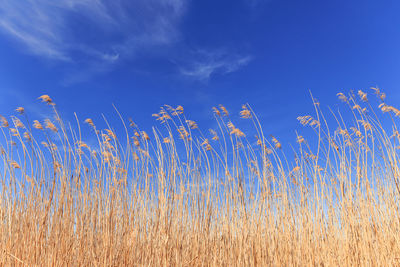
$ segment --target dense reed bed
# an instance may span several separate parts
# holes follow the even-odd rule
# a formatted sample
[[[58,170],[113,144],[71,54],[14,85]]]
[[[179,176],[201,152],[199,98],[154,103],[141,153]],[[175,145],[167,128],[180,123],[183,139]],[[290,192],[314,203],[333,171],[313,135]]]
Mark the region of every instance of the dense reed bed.
[[[91,118],[69,124],[62,120],[52,99],[46,95],[39,97],[51,110],[51,117],[42,121],[32,120],[22,107],[17,108],[15,116],[1,117],[0,216],[0,266],[256,266],[353,266],[357,265],[386,266],[400,264],[399,178],[400,172],[398,159],[400,140],[397,124],[400,111],[386,103],[385,95],[375,87],[369,93],[360,91],[346,95],[339,93],[342,112],[322,111],[321,105],[312,97],[316,113],[297,117],[307,135],[298,134],[293,147],[280,143],[279,138],[264,133],[260,121],[248,105],[243,106],[239,116],[230,115],[224,106],[214,107],[215,129],[205,130],[186,117],[183,107],[164,106],[154,117],[158,121],[152,132],[143,132],[132,120],[124,121],[121,116],[121,126],[117,131],[110,126],[106,129],[99,129]],[[252,128],[244,132],[235,125],[245,125]]]

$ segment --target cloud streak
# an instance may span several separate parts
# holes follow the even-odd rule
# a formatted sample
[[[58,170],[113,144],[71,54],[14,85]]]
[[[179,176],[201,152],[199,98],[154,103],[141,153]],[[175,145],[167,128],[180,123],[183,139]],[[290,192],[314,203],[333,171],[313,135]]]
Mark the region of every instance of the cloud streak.
[[[63,84],[67,85],[89,79],[94,75],[110,71],[117,63],[136,59],[149,51],[176,63],[180,75],[196,80],[207,81],[214,75],[231,73],[248,64],[252,60],[250,56],[230,53],[221,49],[198,50],[194,51],[185,44],[184,37],[179,30],[180,23],[187,10],[187,0],[46,0],[0,0],[0,31],[20,43],[26,52],[55,61],[67,63],[68,69],[72,69],[71,73],[67,73]],[[161,47],[166,47],[163,54]]]
[[[137,47],[148,45],[167,44],[172,42],[178,38],[177,25],[186,8],[183,0],[116,0],[112,1],[98,0],[29,0],[25,1],[5,0],[0,0],[0,27],[5,33],[24,44],[30,53],[63,61],[76,61],[80,59],[103,61],[115,61],[125,54],[132,54]]]
[[[212,52],[208,51],[198,51],[196,57],[189,62],[182,64],[180,70],[181,74],[195,79],[201,81],[208,81],[212,75],[221,74],[221,75],[231,73],[236,71],[240,68],[246,65],[251,61],[252,57],[248,55],[240,55],[233,53],[229,53],[225,51]]]

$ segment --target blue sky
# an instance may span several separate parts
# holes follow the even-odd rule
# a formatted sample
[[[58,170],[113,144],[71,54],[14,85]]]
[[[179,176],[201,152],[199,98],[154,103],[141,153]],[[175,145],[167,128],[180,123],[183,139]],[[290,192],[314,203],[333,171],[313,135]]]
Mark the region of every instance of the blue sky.
[[[400,28],[400,1],[351,1],[237,0],[233,1],[217,0],[188,1],[180,0],[35,0],[0,0],[0,114],[10,115],[17,106],[24,106],[33,119],[40,118],[43,108],[35,98],[48,93],[57,104],[64,117],[73,121],[73,111],[83,120],[88,117],[101,121],[101,114],[116,118],[112,103],[116,105],[124,117],[131,117],[144,129],[156,123],[151,117],[164,104],[184,106],[187,114],[206,129],[212,116],[211,107],[222,103],[233,113],[237,113],[242,103],[249,103],[259,115],[267,132],[278,136],[284,135],[298,125],[295,117],[313,112],[309,91],[324,105],[335,107],[338,103],[335,93],[380,86],[394,104],[400,100]]]

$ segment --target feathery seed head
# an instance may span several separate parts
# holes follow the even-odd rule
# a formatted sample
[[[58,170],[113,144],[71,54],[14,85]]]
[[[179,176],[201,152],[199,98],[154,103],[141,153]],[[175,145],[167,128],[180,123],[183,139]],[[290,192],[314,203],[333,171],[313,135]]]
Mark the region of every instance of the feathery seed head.
[[[153,117],[156,117],[156,120],[162,122],[160,123],[164,123],[168,120],[171,120],[172,119],[170,115],[163,109],[165,108],[161,108],[160,112],[157,114],[152,114]]]
[[[207,145],[208,143],[209,145],[209,140],[208,139],[204,139],[204,141],[200,144],[203,146]]]
[[[262,142],[260,138],[256,135],[255,136],[256,140],[257,138],[257,145],[262,146],[263,143]]]
[[[366,131],[372,131],[372,127],[370,123],[366,121],[362,120],[357,121],[360,122],[363,126]]]
[[[275,147],[275,148],[280,149],[282,148],[282,146],[280,142],[273,136],[271,135],[272,142],[274,143]]]
[[[45,127],[53,131],[54,132],[58,132],[58,130],[54,124],[48,119],[45,119]]]
[[[182,106],[178,105],[180,106],[178,106],[174,109],[172,109],[172,115],[174,116],[178,116],[179,114],[183,114],[184,110]]]
[[[300,171],[300,167],[298,166],[297,166],[293,168],[291,172],[291,174],[295,173],[299,171]]]
[[[189,137],[189,133],[188,132],[185,128],[186,127],[180,126],[177,130],[179,134],[179,138],[181,139],[185,139]]]
[[[144,131],[142,131],[142,138],[146,140],[150,140],[150,138],[146,132]]]
[[[212,140],[216,141],[220,139],[219,138],[216,131],[215,131],[211,129],[209,130],[212,135],[213,135]]]
[[[344,102],[348,102],[348,101],[347,97],[342,93],[340,91],[337,95],[340,100]]]
[[[242,111],[240,111],[240,114],[241,118],[248,119],[252,117],[251,113],[247,106],[246,105],[242,105]]]
[[[53,103],[51,98],[47,95],[43,95],[37,98],[43,101],[41,102],[44,102],[50,105],[54,105],[54,103]]]
[[[20,165],[15,161],[13,161],[10,163],[12,167],[16,169],[20,169]]]
[[[229,113],[225,107],[221,104],[220,103],[219,107],[222,111],[224,116],[229,116]]]
[[[25,113],[24,112],[24,108],[23,107],[20,107],[16,108],[16,111],[21,114]]]
[[[11,128],[9,129],[13,136],[18,136],[19,134],[18,135],[18,130],[14,128]]]
[[[304,140],[303,136],[297,136],[297,143],[302,144],[300,143],[305,143],[305,138]]]
[[[88,124],[93,127],[95,126],[92,119],[88,118],[87,119],[86,118],[84,122]]]
[[[102,133],[102,135],[101,135],[104,141],[102,142],[107,143],[111,141],[111,138],[106,134]]]
[[[191,120],[186,120],[186,122],[191,129],[197,129],[198,128],[197,123]]]
[[[371,87],[369,88],[373,90],[375,94],[379,96],[381,92],[380,89],[381,88],[375,87]]]
[[[78,146],[82,148],[83,147],[89,149],[89,147],[86,143],[82,141],[78,141]]]
[[[212,149],[211,145],[210,144],[208,139],[204,139],[204,140],[201,144],[202,147],[203,145],[206,151],[211,151]]]
[[[394,116],[400,117],[400,110],[392,106],[390,106],[384,103],[383,103],[379,105],[379,107],[382,111],[382,112],[386,113],[387,112],[392,112],[396,115]]]
[[[236,128],[232,122],[230,120],[227,124],[227,125],[230,130],[230,135],[234,134],[235,135],[238,137],[245,137],[245,135],[240,129]]]
[[[220,117],[221,116],[221,112],[217,109],[219,108],[213,107],[212,109],[214,113],[215,114]]]
[[[135,136],[132,137],[134,145],[137,147],[141,146],[140,145],[140,143],[137,137]]]
[[[227,127],[231,130],[233,130],[235,128],[234,124],[230,121],[227,123]]]
[[[361,130],[360,132],[357,128],[354,127],[349,128],[353,131],[353,135],[354,134],[359,138],[363,137],[362,136]]]
[[[13,122],[16,128],[24,128],[24,125],[23,124],[18,118],[14,117],[13,120]]]
[[[368,93],[366,93],[361,90],[359,90],[358,93],[359,97],[360,95],[361,100],[365,102],[368,101],[367,94]]]
[[[135,127],[136,126],[132,118],[127,119],[129,120],[129,126],[131,127]]]
[[[297,120],[304,126],[308,125],[313,119],[311,116],[307,115],[305,116],[301,116],[297,117]]]
[[[43,126],[42,125],[38,120],[34,120],[33,127],[40,130],[43,130]]]
[[[109,129],[105,129],[105,130],[109,136],[113,138],[114,139],[116,139],[116,136],[114,132]]]
[[[5,127],[5,128],[9,127],[9,124],[7,120],[4,116],[0,115],[0,121],[2,122],[2,126],[0,127]]]
[[[112,153],[111,153],[107,151],[103,151],[102,153],[102,157],[106,163],[109,163],[113,157]]]
[[[238,137],[245,137],[245,135],[240,129],[236,128],[232,130],[231,134],[234,134]]]
[[[31,137],[29,133],[28,132],[24,132],[23,136],[27,141],[31,141]]]

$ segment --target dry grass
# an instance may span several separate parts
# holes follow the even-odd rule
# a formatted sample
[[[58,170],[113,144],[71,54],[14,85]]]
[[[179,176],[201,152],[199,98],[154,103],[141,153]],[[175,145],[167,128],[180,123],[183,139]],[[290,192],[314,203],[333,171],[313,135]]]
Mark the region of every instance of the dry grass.
[[[298,117],[300,123],[314,131],[309,140],[301,135],[297,137],[297,148],[291,150],[295,157],[287,158],[283,152],[288,150],[276,137],[264,135],[256,114],[246,105],[242,107],[239,121],[233,122],[227,109],[222,106],[213,109],[217,127],[204,133],[194,121],[186,119],[183,108],[166,106],[153,116],[162,124],[150,134],[141,131],[131,119],[127,125],[122,120],[125,133],[120,140],[116,131],[111,128],[100,130],[92,119],[86,119],[84,125],[66,126],[58,114],[55,103],[47,94],[39,98],[53,110],[54,118],[31,122],[22,107],[17,107],[16,117],[0,117],[2,126],[0,214],[0,266],[266,266],[353,266],[357,265],[386,266],[400,264],[399,175],[398,149],[400,137],[396,124],[400,111],[384,102],[386,96],[374,87],[380,106],[374,111],[366,93],[361,91],[356,95],[337,94],[352,116],[342,116],[338,111],[325,117],[318,102],[313,99],[315,115]],[[90,146],[82,140],[82,131],[91,133],[96,141]],[[252,129],[244,132],[235,125],[253,125]]]

